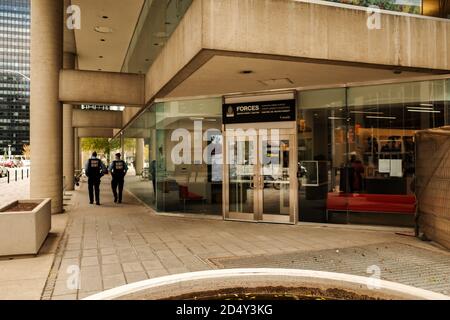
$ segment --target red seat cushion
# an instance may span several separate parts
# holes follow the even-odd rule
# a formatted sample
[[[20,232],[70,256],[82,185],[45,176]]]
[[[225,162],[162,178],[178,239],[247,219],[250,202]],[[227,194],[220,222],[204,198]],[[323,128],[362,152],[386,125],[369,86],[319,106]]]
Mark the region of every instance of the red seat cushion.
[[[416,210],[416,199],[414,195],[392,195],[370,194],[356,194],[334,193],[329,193],[327,200],[327,210],[345,211],[348,210],[354,212],[371,212],[392,213],[411,214],[415,214]]]
[[[197,194],[193,193],[189,191],[187,186],[181,186],[180,184],[179,189],[179,193],[180,199],[187,200],[203,200],[203,197]]]

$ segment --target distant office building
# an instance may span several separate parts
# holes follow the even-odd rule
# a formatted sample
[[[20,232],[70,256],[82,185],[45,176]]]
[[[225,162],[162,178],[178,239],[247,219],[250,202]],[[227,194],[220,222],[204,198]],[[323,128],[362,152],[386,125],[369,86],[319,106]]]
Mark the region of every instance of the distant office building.
[[[0,149],[1,155],[8,151],[9,145],[13,154],[22,154],[22,149],[24,144],[29,144],[29,64],[30,42],[30,7],[29,0],[2,0],[0,3]]]

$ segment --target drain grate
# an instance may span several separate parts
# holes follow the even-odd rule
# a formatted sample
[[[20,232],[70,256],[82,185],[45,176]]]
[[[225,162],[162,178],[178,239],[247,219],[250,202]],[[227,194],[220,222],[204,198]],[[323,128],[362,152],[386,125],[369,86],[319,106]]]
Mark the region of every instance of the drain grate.
[[[244,268],[248,267],[275,268],[290,268],[334,272],[366,276],[373,276],[369,271],[379,270],[381,279],[405,284],[449,295],[450,291],[450,257],[449,253],[425,249],[401,243],[383,243],[339,249],[331,249],[316,251],[303,251],[272,255],[264,255],[247,257],[217,258],[210,259],[218,268]]]

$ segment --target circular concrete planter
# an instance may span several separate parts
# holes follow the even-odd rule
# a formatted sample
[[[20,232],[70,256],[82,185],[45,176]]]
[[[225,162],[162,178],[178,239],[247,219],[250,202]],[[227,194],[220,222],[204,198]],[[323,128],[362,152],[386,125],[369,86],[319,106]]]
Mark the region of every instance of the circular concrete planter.
[[[322,291],[320,292],[337,291],[346,292],[357,297],[368,297],[376,299],[415,300],[450,300],[450,297],[425,290],[382,280],[374,283],[372,278],[343,274],[318,271],[287,269],[227,269],[225,270],[215,270],[173,275],[148,280],[127,285],[106,291],[86,298],[84,300],[163,300],[186,296],[195,296],[204,292],[219,291],[227,291],[235,289],[244,289],[251,293],[253,289],[277,287],[294,288],[303,288]],[[374,285],[378,289],[369,289]]]

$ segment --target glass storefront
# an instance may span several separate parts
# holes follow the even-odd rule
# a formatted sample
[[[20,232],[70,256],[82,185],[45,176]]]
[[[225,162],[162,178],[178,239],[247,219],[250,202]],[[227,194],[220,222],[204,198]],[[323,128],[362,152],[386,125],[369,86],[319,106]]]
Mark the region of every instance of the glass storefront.
[[[327,0],[325,1],[364,7],[371,7],[377,9],[422,15],[444,18],[450,18],[450,5],[448,1],[428,0]]]
[[[422,14],[422,6],[423,0],[327,0],[327,1],[340,3],[344,4],[348,4],[365,7],[374,6],[378,7],[379,9],[386,10],[403,12],[413,14]]]
[[[222,123],[222,102],[220,98],[214,99],[188,100],[156,103],[133,123],[125,132],[125,137],[133,137],[137,139],[144,139],[145,150],[144,155],[146,164],[144,174],[139,177],[130,178],[129,189],[142,200],[160,212],[222,215],[222,179],[221,148],[211,146],[220,146]]]
[[[416,205],[415,190],[415,132],[421,130],[450,124],[450,79],[416,82],[300,91],[297,95],[297,122],[292,121],[293,135],[279,136],[278,153],[268,152],[284,159],[283,166],[290,176],[297,177],[294,190],[291,180],[266,175],[265,167],[260,164],[249,173],[250,163],[244,161],[258,156],[244,153],[243,171],[233,164],[224,163],[225,149],[240,148],[250,151],[249,144],[253,137],[235,136],[237,143],[228,147],[227,140],[223,133],[223,98],[159,102],[151,106],[124,131],[122,139],[135,141],[134,157],[143,157],[144,169],[141,175],[128,178],[127,188],[158,212],[223,215],[225,208],[237,217],[243,213],[255,215],[254,208],[266,208],[257,220],[265,221],[264,215],[289,214],[289,207],[295,207],[295,217],[304,222],[367,224],[406,226],[413,225]],[[271,128],[266,124],[244,123],[245,132]],[[144,145],[144,153],[137,152],[139,143]]]
[[[443,126],[449,123],[449,82],[445,80],[308,91],[299,94],[298,124],[299,184],[299,220],[311,222],[323,222],[404,225],[409,226],[413,224],[416,204],[414,193],[415,159],[415,133],[419,130]]]

